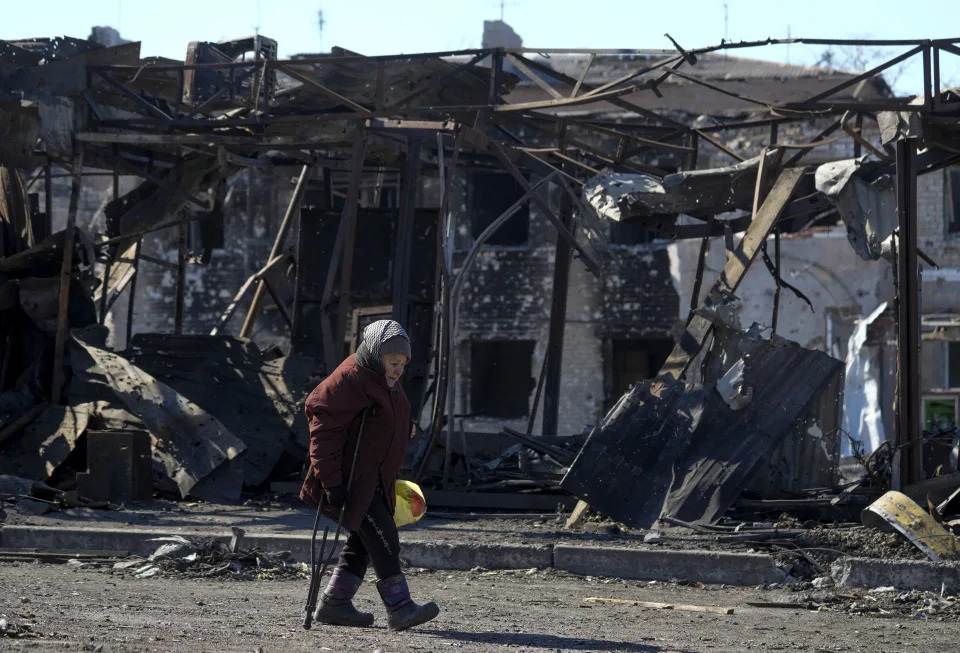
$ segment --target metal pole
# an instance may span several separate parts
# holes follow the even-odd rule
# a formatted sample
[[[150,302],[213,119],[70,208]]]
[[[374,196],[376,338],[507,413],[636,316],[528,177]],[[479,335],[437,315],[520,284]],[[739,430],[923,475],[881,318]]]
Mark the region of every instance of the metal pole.
[[[409,300],[409,285],[415,215],[419,185],[419,179],[421,156],[421,143],[417,140],[408,141],[401,185],[401,200],[394,247],[392,277],[392,313],[395,320],[406,326],[408,316]]]
[[[183,328],[185,297],[185,281],[187,246],[187,224],[185,221],[180,223],[178,230],[178,246],[177,269],[176,292],[174,323],[174,333],[179,335],[183,333]]]
[[[897,204],[899,228],[898,267],[898,285],[900,295],[898,305],[898,357],[899,369],[897,407],[897,450],[900,455],[900,477],[901,487],[923,480],[919,382],[920,331],[919,298],[919,271],[917,255],[917,211],[916,138],[905,138],[897,142]]]
[[[274,260],[279,254],[291,225],[293,221],[293,217],[299,210],[305,192],[310,171],[310,165],[303,165],[292,196],[276,236],[267,262]],[[261,279],[258,284],[254,297],[249,308],[239,335],[244,338],[249,338],[260,312],[266,292],[265,282]],[[252,188],[247,191],[252,193]]]
[[[73,161],[73,175],[66,227],[63,240],[63,250],[60,277],[57,328],[55,338],[51,404],[56,405],[60,403],[64,378],[63,362],[68,324],[69,298],[72,275],[72,261],[74,248],[76,219],[80,194],[82,186],[83,153],[83,143],[77,143]]]
[[[136,290],[142,244],[142,238],[136,242],[133,265],[134,269],[132,278],[129,284],[129,292],[127,316],[125,348],[129,348],[132,337],[135,312],[134,313],[135,304]]]

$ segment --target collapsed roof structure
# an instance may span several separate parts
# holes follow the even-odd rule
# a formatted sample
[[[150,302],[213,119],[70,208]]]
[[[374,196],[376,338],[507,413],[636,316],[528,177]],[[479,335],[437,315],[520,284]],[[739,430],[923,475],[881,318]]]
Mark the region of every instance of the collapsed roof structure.
[[[404,382],[417,416],[428,405],[412,467],[420,477],[445,432],[447,452],[454,438],[454,334],[465,277],[482,246],[525,203],[532,203],[557,232],[547,356],[533,408],[543,399],[543,432],[556,434],[569,272],[574,259],[598,275],[609,252],[601,220],[638,221],[667,238],[729,237],[729,265],[702,301],[703,251],[689,319],[655,385],[632,390],[587,440],[563,484],[582,498],[611,493],[594,469],[613,442],[635,439],[644,414],[610,440],[626,412],[684,403],[735,412],[739,389],[718,403],[702,388],[685,392],[676,388],[721,321],[722,307],[769,240],[779,252],[778,223],[796,217],[838,209],[857,253],[875,258],[886,252],[898,261],[900,371],[896,443],[903,483],[921,480],[917,373],[916,177],[955,161],[959,105],[953,92],[939,92],[939,57],[960,54],[959,40],[855,41],[795,39],[664,50],[534,50],[518,47],[370,57],[339,49],[323,55],[278,60],[276,41],[260,36],[236,41],[191,43],[185,62],[141,56],[138,42],[109,47],[71,38],[0,41],[0,162],[4,167],[0,309],[25,318],[2,325],[0,392],[21,394],[0,403],[0,447],[45,413],[84,396],[108,426],[137,421],[150,431],[166,472],[184,495],[215,484],[214,496],[237,495],[240,485],[256,486],[290,443],[303,442],[302,425],[296,425],[297,400],[311,373],[323,375],[351,350],[362,321],[379,312],[409,325],[417,362]],[[211,334],[220,337],[235,310],[247,306],[240,337],[248,338],[269,294],[290,328],[290,355],[276,359],[219,342],[216,355],[239,363],[273,404],[286,439],[279,442],[217,416],[217,398],[194,398],[199,374],[162,359],[173,348],[187,361],[206,344],[129,338],[127,355],[108,352],[96,327],[119,296],[135,284],[143,238],[162,229],[179,228],[181,246],[175,269],[175,334],[183,331],[187,224],[217,221],[222,215],[227,178],[243,169],[268,165],[300,168],[288,208],[271,235],[272,249],[261,269],[242,285]],[[724,494],[707,512],[720,515],[764,450],[777,446],[840,372],[835,364],[776,343],[763,345],[738,337],[735,356],[719,357],[717,383],[746,358],[741,377],[765,384],[778,365],[794,363],[819,375],[805,393],[799,393]],[[727,57],[725,53],[788,43],[904,47],[905,52],[861,74],[761,64],[790,76],[786,83],[746,85],[761,63]],[[454,251],[456,176],[467,168],[502,169],[524,190],[521,200],[491,222],[466,253]],[[363,181],[386,171],[400,174],[399,206],[374,254],[358,243]],[[91,240],[77,226],[77,205],[85,177],[95,171],[138,177],[142,182],[123,195],[115,181],[104,233]],[[884,174],[895,176],[896,220],[873,214],[843,191],[856,183],[869,184]],[[872,161],[826,178],[804,158],[840,139],[852,139],[857,160],[865,151]],[[880,74],[911,57],[923,59],[924,95],[916,100],[892,97]],[[51,166],[68,170],[73,181],[65,231],[51,233]],[[677,119],[671,112],[693,110],[704,97],[723,98],[724,108],[750,110],[747,119],[708,123]],[[321,181],[325,217],[299,222],[295,257],[284,254],[309,184]],[[717,134],[745,128],[767,134],[748,157],[724,145]],[[46,213],[30,207],[18,167],[46,180]],[[281,299],[270,275],[291,264],[295,268],[292,306]],[[671,432],[697,438],[726,435],[699,417]],[[814,120],[827,124],[813,139],[793,140],[792,126]],[[705,149],[727,156],[731,165],[700,170],[698,160]],[[378,290],[358,298],[358,262],[376,260],[363,281]],[[425,175],[439,187],[435,207],[422,204]],[[111,388],[113,405],[98,405],[93,386]],[[759,428],[765,412],[754,406],[743,428]],[[35,381],[26,401],[18,381],[29,368]],[[864,136],[864,123],[880,125],[881,143]],[[694,487],[671,489],[665,507],[685,504],[677,495]],[[211,451],[203,461],[183,453],[198,445]],[[650,465],[679,464],[681,450]],[[622,458],[625,471],[638,472],[634,459]],[[780,291],[779,257],[770,261]],[[35,343],[25,335],[28,322],[39,334]]]

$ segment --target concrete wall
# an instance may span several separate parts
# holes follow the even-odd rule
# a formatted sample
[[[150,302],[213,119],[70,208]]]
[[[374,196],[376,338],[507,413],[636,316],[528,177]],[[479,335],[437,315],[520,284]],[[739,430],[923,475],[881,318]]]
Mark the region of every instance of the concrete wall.
[[[883,301],[892,301],[893,285],[890,265],[884,261],[870,262],[862,261],[850,247],[843,227],[802,235],[782,235],[781,240],[781,276],[810,299],[813,309],[786,288],[781,293],[778,334],[809,348],[828,352],[827,316],[831,311],[867,315]],[[776,283],[759,256],[747,273],[736,294],[742,301],[739,312],[741,323],[745,328],[755,322],[770,326]],[[694,284],[700,245],[699,239],[674,242],[668,247],[673,281],[680,296],[680,317],[686,317]],[[726,252],[722,237],[711,240],[705,268],[701,301],[726,263]],[[768,240],[769,251],[773,252],[773,237]]]

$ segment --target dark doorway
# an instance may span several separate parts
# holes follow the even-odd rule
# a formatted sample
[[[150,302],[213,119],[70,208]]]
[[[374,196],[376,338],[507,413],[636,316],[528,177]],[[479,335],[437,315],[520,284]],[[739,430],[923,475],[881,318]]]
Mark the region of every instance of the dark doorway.
[[[497,218],[521,198],[524,193],[523,189],[511,175],[497,172],[474,172],[471,176],[471,185],[469,191],[469,200],[471,219],[471,235],[475,240]],[[529,204],[525,203],[485,242],[490,245],[509,246],[523,246],[528,243],[529,233]]]
[[[471,413],[480,416],[510,419],[527,417],[529,409],[529,397],[534,385],[531,373],[533,352],[535,341],[475,341],[471,343]]]

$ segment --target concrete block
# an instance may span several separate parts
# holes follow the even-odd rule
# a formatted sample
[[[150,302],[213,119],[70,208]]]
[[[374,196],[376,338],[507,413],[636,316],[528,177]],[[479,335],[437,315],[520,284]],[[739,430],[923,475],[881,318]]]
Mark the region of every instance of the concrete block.
[[[150,556],[161,544],[150,539],[174,535],[180,535],[187,538],[221,538],[227,543],[231,537],[227,534],[212,534],[208,531],[182,531],[133,529],[125,528],[71,528],[29,525],[8,525],[0,529],[0,546],[7,548],[40,548],[77,551],[92,550],[125,551],[133,555]]]
[[[151,499],[153,490],[150,436],[146,431],[87,431],[87,472],[77,474],[77,491],[81,497],[95,501],[107,501],[117,504],[123,504]]]
[[[902,590],[922,590],[939,592],[944,585],[949,593],[960,590],[960,563],[937,563],[929,561],[900,561],[894,560],[848,557],[835,561],[831,568],[832,574],[838,586],[870,588],[889,586]]]
[[[407,561],[411,566],[432,569],[469,570],[478,567],[489,569],[514,569],[547,568],[552,567],[552,551],[550,547],[541,547],[517,545],[485,545],[408,541],[401,544],[401,558]]]
[[[787,573],[779,568],[772,557],[760,554],[699,551],[632,549],[620,547],[595,547],[564,545],[555,545],[554,552],[554,568],[582,575],[603,576],[642,580],[689,580],[712,584],[755,585],[782,582],[787,579]]]

